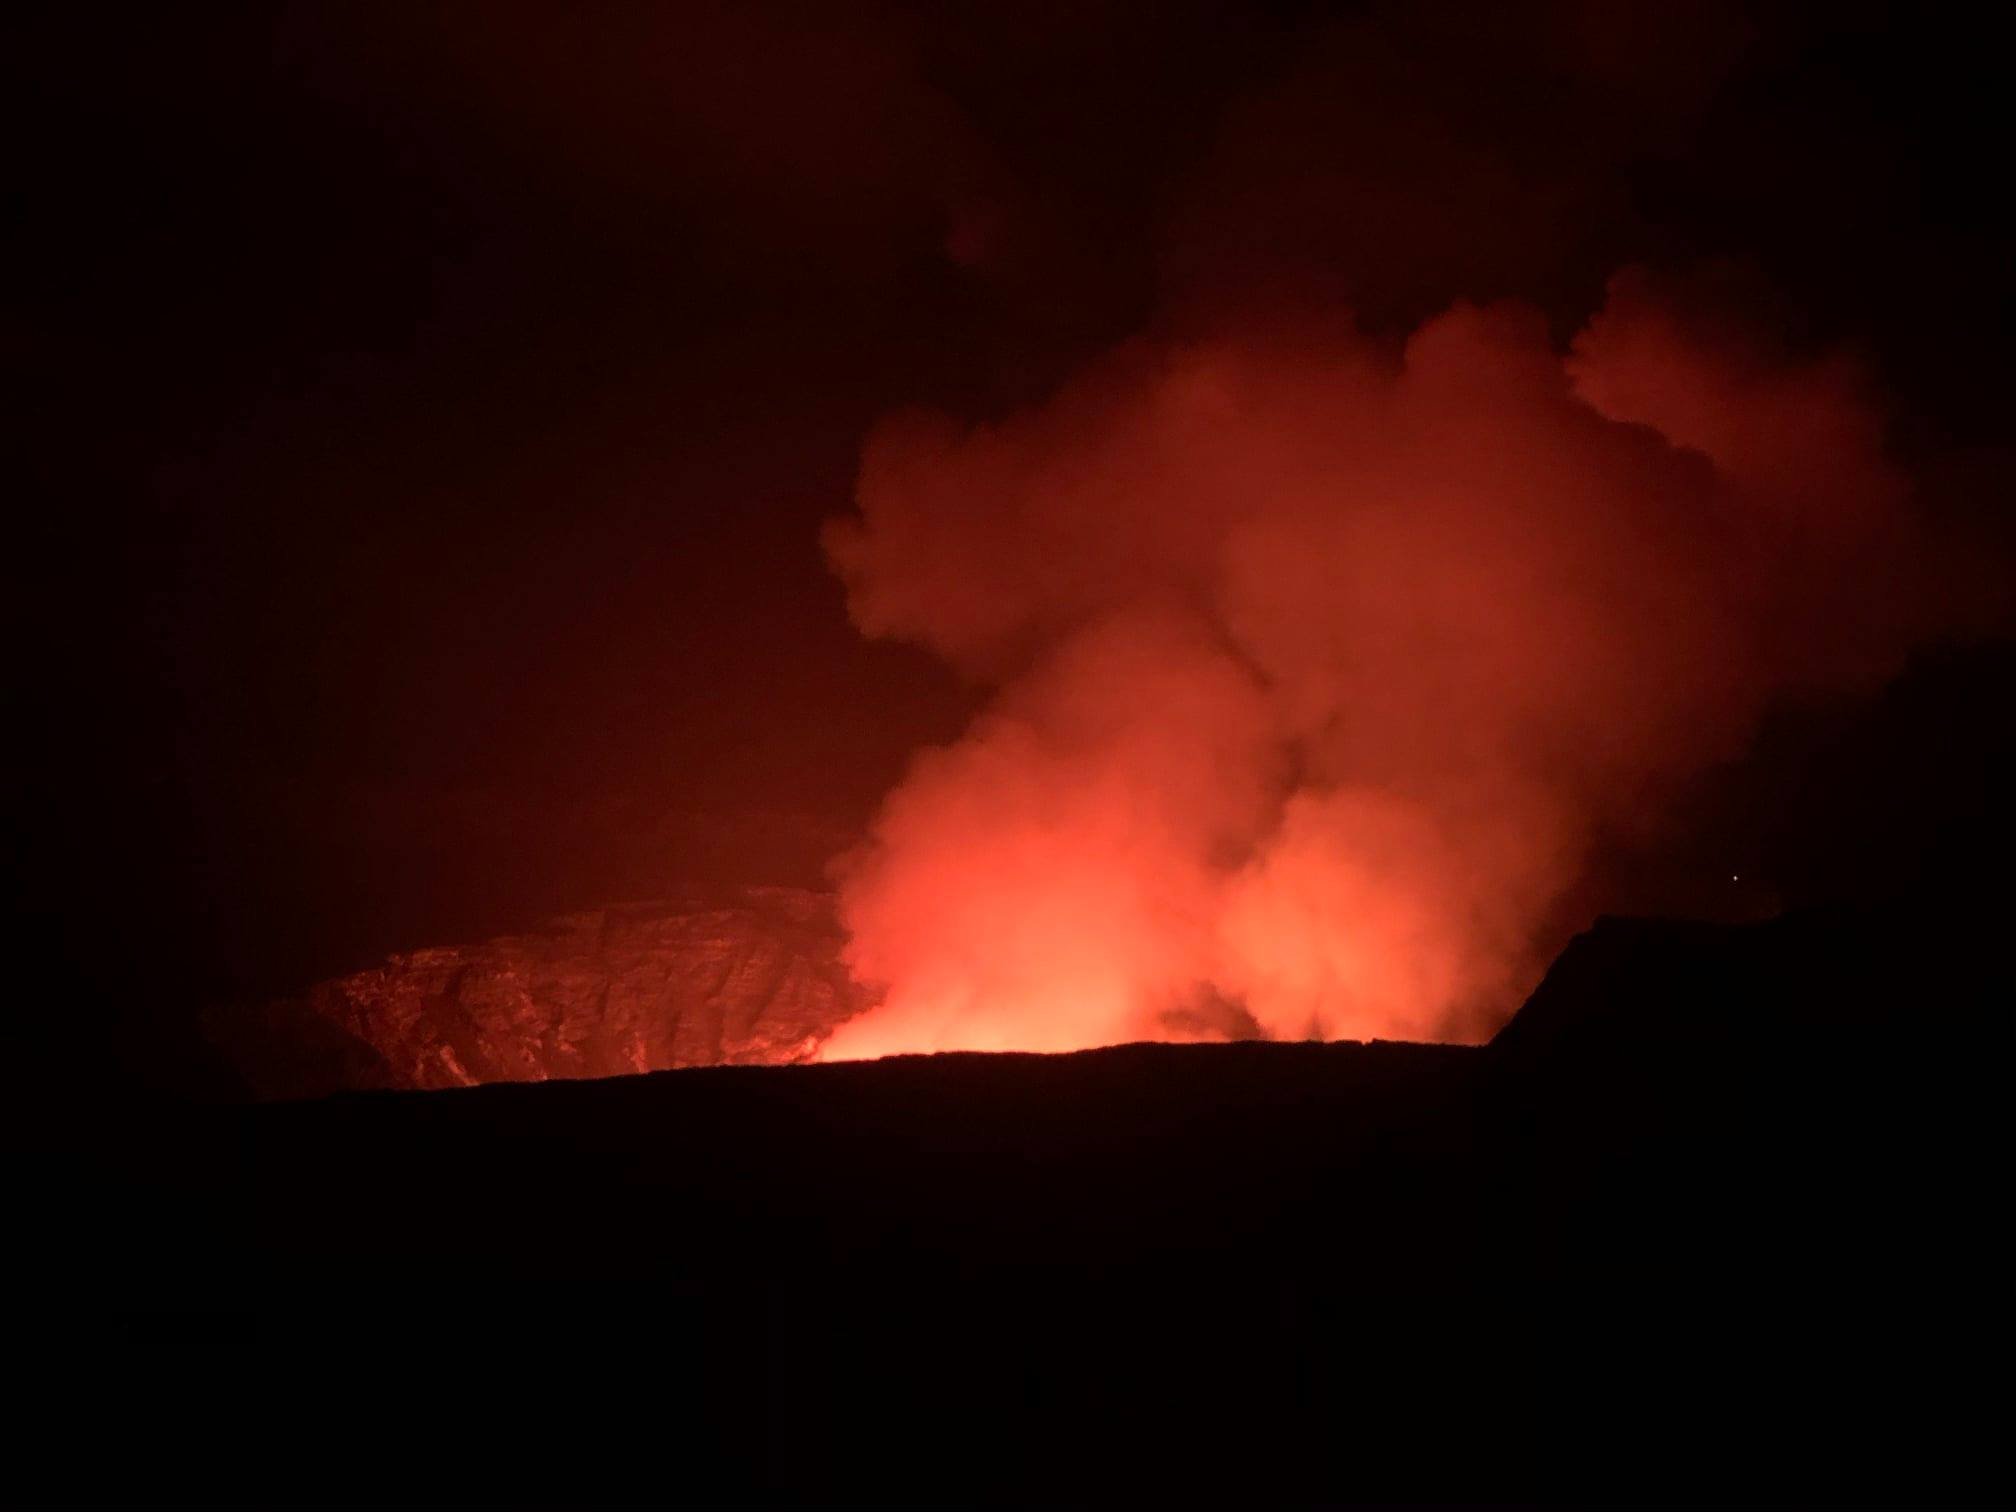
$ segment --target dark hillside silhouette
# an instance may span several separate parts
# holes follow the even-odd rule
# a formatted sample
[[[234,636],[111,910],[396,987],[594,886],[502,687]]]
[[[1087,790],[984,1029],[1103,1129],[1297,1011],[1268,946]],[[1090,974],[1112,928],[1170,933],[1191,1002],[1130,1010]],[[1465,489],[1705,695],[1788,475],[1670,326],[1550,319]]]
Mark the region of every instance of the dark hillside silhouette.
[[[1498,1042],[1481,1049],[1395,1045],[1137,1045],[1060,1057],[958,1055],[803,1068],[712,1068],[606,1080],[374,1094],[164,1117],[149,1151],[124,1151],[118,1200],[73,1215],[88,1258],[59,1279],[51,1316],[147,1342],[142,1372],[101,1379],[88,1347],[62,1353],[79,1390],[134,1394],[147,1459],[92,1459],[72,1490],[237,1484],[249,1495],[785,1501],[893,1494],[952,1500],[1633,1494],[1928,1495],[1984,1483],[2000,1455],[1993,1378],[2007,1348],[2006,1123],[2010,996],[1990,935],[1902,906],[1733,927],[1607,919],[1573,943]],[[214,1424],[229,1420],[235,1449],[218,1463]]]

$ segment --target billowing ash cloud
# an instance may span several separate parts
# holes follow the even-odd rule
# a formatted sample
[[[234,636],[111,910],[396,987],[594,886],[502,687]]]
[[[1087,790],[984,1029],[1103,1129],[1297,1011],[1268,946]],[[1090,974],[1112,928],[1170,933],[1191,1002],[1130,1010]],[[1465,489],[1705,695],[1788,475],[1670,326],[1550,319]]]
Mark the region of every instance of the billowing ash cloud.
[[[999,691],[959,741],[921,754],[841,873],[850,967],[887,997],[830,1043],[833,1057],[952,1048],[1066,1049],[1137,1038],[1228,1035],[1479,1039],[1510,1011],[1535,970],[1536,929],[1584,863],[1597,827],[1652,813],[1686,776],[1741,751],[1774,694],[1879,681],[1937,620],[1936,601],[1906,578],[1919,559],[1905,482],[1884,459],[1881,421],[1851,361],[1788,357],[1694,300],[1627,272],[1564,353],[1531,308],[1458,305],[1417,328],[1397,355],[1340,322],[1230,329],[1181,343],[1138,342],[1111,353],[1039,407],[989,426],[923,413],[888,418],[867,442],[854,516],[832,523],[826,541],[862,632],[921,644]]]

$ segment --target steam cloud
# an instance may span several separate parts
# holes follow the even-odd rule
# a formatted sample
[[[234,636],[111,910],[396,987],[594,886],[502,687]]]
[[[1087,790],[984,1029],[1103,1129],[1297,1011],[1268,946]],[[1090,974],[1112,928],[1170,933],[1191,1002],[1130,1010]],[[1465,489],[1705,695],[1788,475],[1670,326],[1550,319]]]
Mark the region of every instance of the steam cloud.
[[[970,428],[933,413],[890,417],[867,443],[854,516],[831,523],[826,542],[863,632],[920,643],[999,692],[961,740],[921,754],[841,873],[849,967],[887,997],[829,1043],[831,1057],[956,1048],[1059,1050],[1135,1039],[1227,1036],[1476,1039],[1490,1032],[1534,969],[1535,928],[1584,863],[1597,824],[1646,812],[1703,765],[1740,753],[1774,693],[1879,681],[1935,619],[1898,567],[1917,558],[1905,480],[1884,460],[1880,417],[1853,362],[1788,358],[1641,274],[1623,274],[1564,356],[1532,308],[1458,305],[1419,327],[1396,358],[1349,328],[1237,331],[1178,344],[1137,342],[1111,354],[1036,410]]]

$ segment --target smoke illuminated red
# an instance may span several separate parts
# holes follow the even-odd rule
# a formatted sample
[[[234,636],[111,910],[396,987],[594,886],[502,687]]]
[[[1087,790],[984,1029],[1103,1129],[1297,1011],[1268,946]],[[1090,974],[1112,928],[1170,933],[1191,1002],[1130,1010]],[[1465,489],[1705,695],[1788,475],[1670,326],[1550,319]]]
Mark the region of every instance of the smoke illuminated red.
[[[1879,679],[1931,624],[1897,565],[1912,559],[1906,487],[1882,454],[1882,426],[1853,364],[1837,356],[1793,360],[1632,275],[1563,354],[1530,308],[1457,306],[1420,327],[1396,356],[1341,324],[1119,349],[1037,409],[978,427],[926,413],[891,417],[870,437],[852,517],[832,524],[827,543],[863,633],[917,642],[999,691],[962,739],[920,755],[840,874],[850,967],[885,998],[828,1043],[830,1058],[961,1048],[1061,1050],[1147,1037],[1480,1038],[1508,1014],[1536,969],[1536,929],[1584,864],[1597,826],[1653,813],[1689,774],[1740,752],[1774,694]]]

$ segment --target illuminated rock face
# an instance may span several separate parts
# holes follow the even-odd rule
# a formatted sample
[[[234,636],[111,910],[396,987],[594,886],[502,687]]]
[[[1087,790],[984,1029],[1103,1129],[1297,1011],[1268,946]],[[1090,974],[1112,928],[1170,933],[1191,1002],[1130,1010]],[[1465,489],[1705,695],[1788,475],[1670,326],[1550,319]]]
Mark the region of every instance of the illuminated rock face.
[[[376,968],[319,984],[295,999],[209,1014],[207,1032],[260,1097],[298,1097],[356,1088],[442,1088],[488,1082],[603,1076],[712,1064],[786,1064],[809,1060],[834,1028],[869,1002],[838,961],[841,935],[826,896],[791,888],[751,888],[719,901],[622,905],[568,915],[526,934],[397,954]]]

